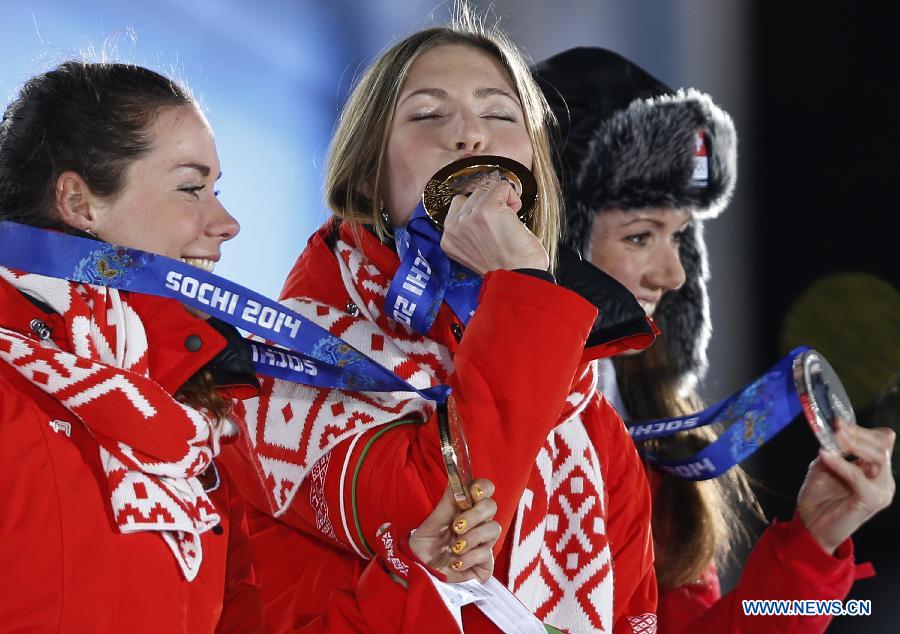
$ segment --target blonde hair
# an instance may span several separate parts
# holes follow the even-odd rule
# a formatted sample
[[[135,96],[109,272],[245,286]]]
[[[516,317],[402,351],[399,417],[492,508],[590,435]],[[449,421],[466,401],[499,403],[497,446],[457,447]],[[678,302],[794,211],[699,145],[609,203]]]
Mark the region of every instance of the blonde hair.
[[[552,162],[548,126],[556,123],[547,103],[531,74],[526,61],[517,48],[496,25],[488,27],[463,4],[457,7],[454,17],[447,26],[422,30],[394,45],[370,66],[356,85],[343,109],[331,146],[324,182],[325,199],[332,212],[338,217],[360,223],[372,224],[382,240],[389,231],[381,213],[385,198],[386,155],[394,113],[400,91],[414,62],[427,50],[444,45],[467,45],[485,52],[498,59],[509,74],[523,107],[525,124],[533,149],[533,170],[538,186],[538,196],[528,227],[540,240],[549,253],[552,271],[560,229],[561,198],[559,185]]]

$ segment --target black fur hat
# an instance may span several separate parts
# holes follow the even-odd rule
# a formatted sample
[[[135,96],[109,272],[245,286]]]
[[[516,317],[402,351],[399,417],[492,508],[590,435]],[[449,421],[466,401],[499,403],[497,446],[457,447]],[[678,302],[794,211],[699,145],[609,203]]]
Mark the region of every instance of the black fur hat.
[[[660,302],[654,316],[665,336],[672,370],[691,386],[707,369],[706,351],[711,331],[706,283],[709,273],[701,220],[717,216],[728,204],[736,182],[736,135],[732,119],[705,94],[691,89],[674,91],[622,56],[601,48],[572,48],[537,65],[532,69],[561,126],[555,142],[557,164],[566,204],[566,243],[587,256],[595,214],[611,208],[627,210],[655,207],[690,209],[695,219],[681,241],[680,254],[687,282],[677,291],[668,292]]]

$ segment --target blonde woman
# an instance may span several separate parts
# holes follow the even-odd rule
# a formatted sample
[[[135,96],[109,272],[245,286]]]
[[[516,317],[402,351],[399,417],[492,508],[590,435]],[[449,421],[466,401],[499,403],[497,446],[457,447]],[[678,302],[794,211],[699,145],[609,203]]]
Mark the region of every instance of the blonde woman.
[[[418,387],[449,383],[476,471],[496,484],[497,520],[502,528],[494,576],[543,622],[575,632],[653,630],[656,595],[649,524],[649,492],[643,468],[616,412],[596,394],[594,372],[584,345],[595,326],[597,307],[556,283],[552,272],[560,218],[559,191],[548,151],[548,108],[519,53],[504,36],[462,19],[450,27],[422,30],[392,47],[366,71],[347,102],[331,148],[324,193],[334,218],[311,237],[284,286],[286,304],[327,328]],[[252,450],[228,459],[254,506],[279,520],[256,516],[251,529],[267,614],[277,630],[312,618],[333,589],[351,585],[374,550],[373,533],[388,516],[400,532],[416,527],[446,486],[433,403],[398,393],[380,395],[303,387],[272,381],[263,383],[263,397],[246,405]],[[533,170],[540,194],[527,226],[515,216],[522,204],[515,189],[502,181],[452,201],[440,245],[448,256],[483,276],[479,307],[467,325],[444,304],[426,336],[391,319],[384,297],[400,262],[392,239],[394,228],[405,226],[430,176],[455,159],[481,154],[509,157]],[[450,579],[482,577],[467,559],[470,543],[464,522],[455,524]],[[493,628],[480,611],[463,609],[465,631]],[[296,561],[318,560],[318,573],[299,578]],[[636,335],[647,324],[641,311]],[[627,327],[617,337],[629,341]]]

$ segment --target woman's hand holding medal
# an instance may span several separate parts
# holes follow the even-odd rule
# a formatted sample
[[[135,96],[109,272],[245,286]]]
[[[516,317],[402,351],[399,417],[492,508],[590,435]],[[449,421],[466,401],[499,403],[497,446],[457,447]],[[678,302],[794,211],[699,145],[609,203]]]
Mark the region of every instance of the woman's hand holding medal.
[[[469,486],[474,503],[472,508],[461,512],[449,487],[436,507],[409,539],[409,547],[419,560],[445,575],[450,582],[459,582],[477,578],[483,583],[489,579],[493,572],[494,564],[492,549],[501,534],[501,527],[493,518],[498,507],[491,497],[494,491],[494,484],[488,479],[477,479]]]
[[[893,430],[886,428],[866,428],[851,424],[838,423],[836,437],[842,451],[858,458],[852,461],[833,451],[823,448],[811,465],[798,495],[797,510],[806,527],[824,550],[830,554],[865,522],[890,504],[896,488],[891,466],[891,458],[896,436]]]
[[[479,188],[469,195],[458,195],[453,198],[444,223],[441,247],[449,257],[480,275],[499,269],[511,270],[521,268],[549,270],[549,256],[540,241],[516,216],[522,205],[519,194],[512,185],[498,175],[489,186]]]

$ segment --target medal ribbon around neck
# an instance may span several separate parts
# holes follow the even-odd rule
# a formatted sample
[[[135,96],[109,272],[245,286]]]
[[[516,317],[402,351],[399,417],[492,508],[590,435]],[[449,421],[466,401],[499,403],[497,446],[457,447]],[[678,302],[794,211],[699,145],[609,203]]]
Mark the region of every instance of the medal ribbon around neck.
[[[705,480],[718,477],[754,453],[802,413],[806,414],[809,423],[823,446],[840,452],[830,428],[825,425],[817,406],[802,402],[798,386],[811,383],[797,376],[809,359],[827,366],[831,383],[811,382],[812,389],[826,392],[811,396],[832,401],[831,405],[847,423],[855,423],[855,417],[838,379],[826,362],[809,346],[801,346],[792,350],[764,374],[743,389],[696,414],[627,424],[633,440],[640,441],[669,436],[680,432],[720,423],[727,428],[716,440],[694,455],[683,459],[663,459],[650,452],[643,452],[649,461],[668,473],[687,480]],[[802,396],[809,402],[808,394]]]
[[[477,309],[482,280],[481,276],[448,257],[441,248],[441,228],[454,196],[467,193],[460,184],[489,183],[494,173],[500,178],[509,181],[519,193],[523,205],[518,215],[524,223],[530,218],[537,193],[537,186],[533,174],[523,165],[506,157],[485,155],[470,157],[452,162],[437,172],[429,181],[421,201],[414,210],[407,224],[394,230],[395,247],[401,262],[386,295],[384,311],[395,320],[408,326],[420,334],[428,335],[442,303],[446,302],[465,326]]]
[[[467,325],[478,305],[478,299],[483,279],[469,269],[450,259],[440,247],[441,234],[426,214],[423,204],[419,203],[405,227],[395,229],[394,235],[396,248],[401,264],[388,290],[385,301],[386,311],[394,320],[407,325],[420,334],[427,336],[440,308],[442,302],[446,302],[463,324]]]
[[[280,345],[284,348],[249,340],[256,371],[261,374],[317,387],[357,391],[386,392],[415,392],[427,400],[444,403],[449,393],[449,386],[442,385],[418,389],[368,357],[345,341],[275,301],[245,287],[177,260],[160,255],[6,221],[0,221],[0,264],[21,271],[83,283],[170,298]]]

